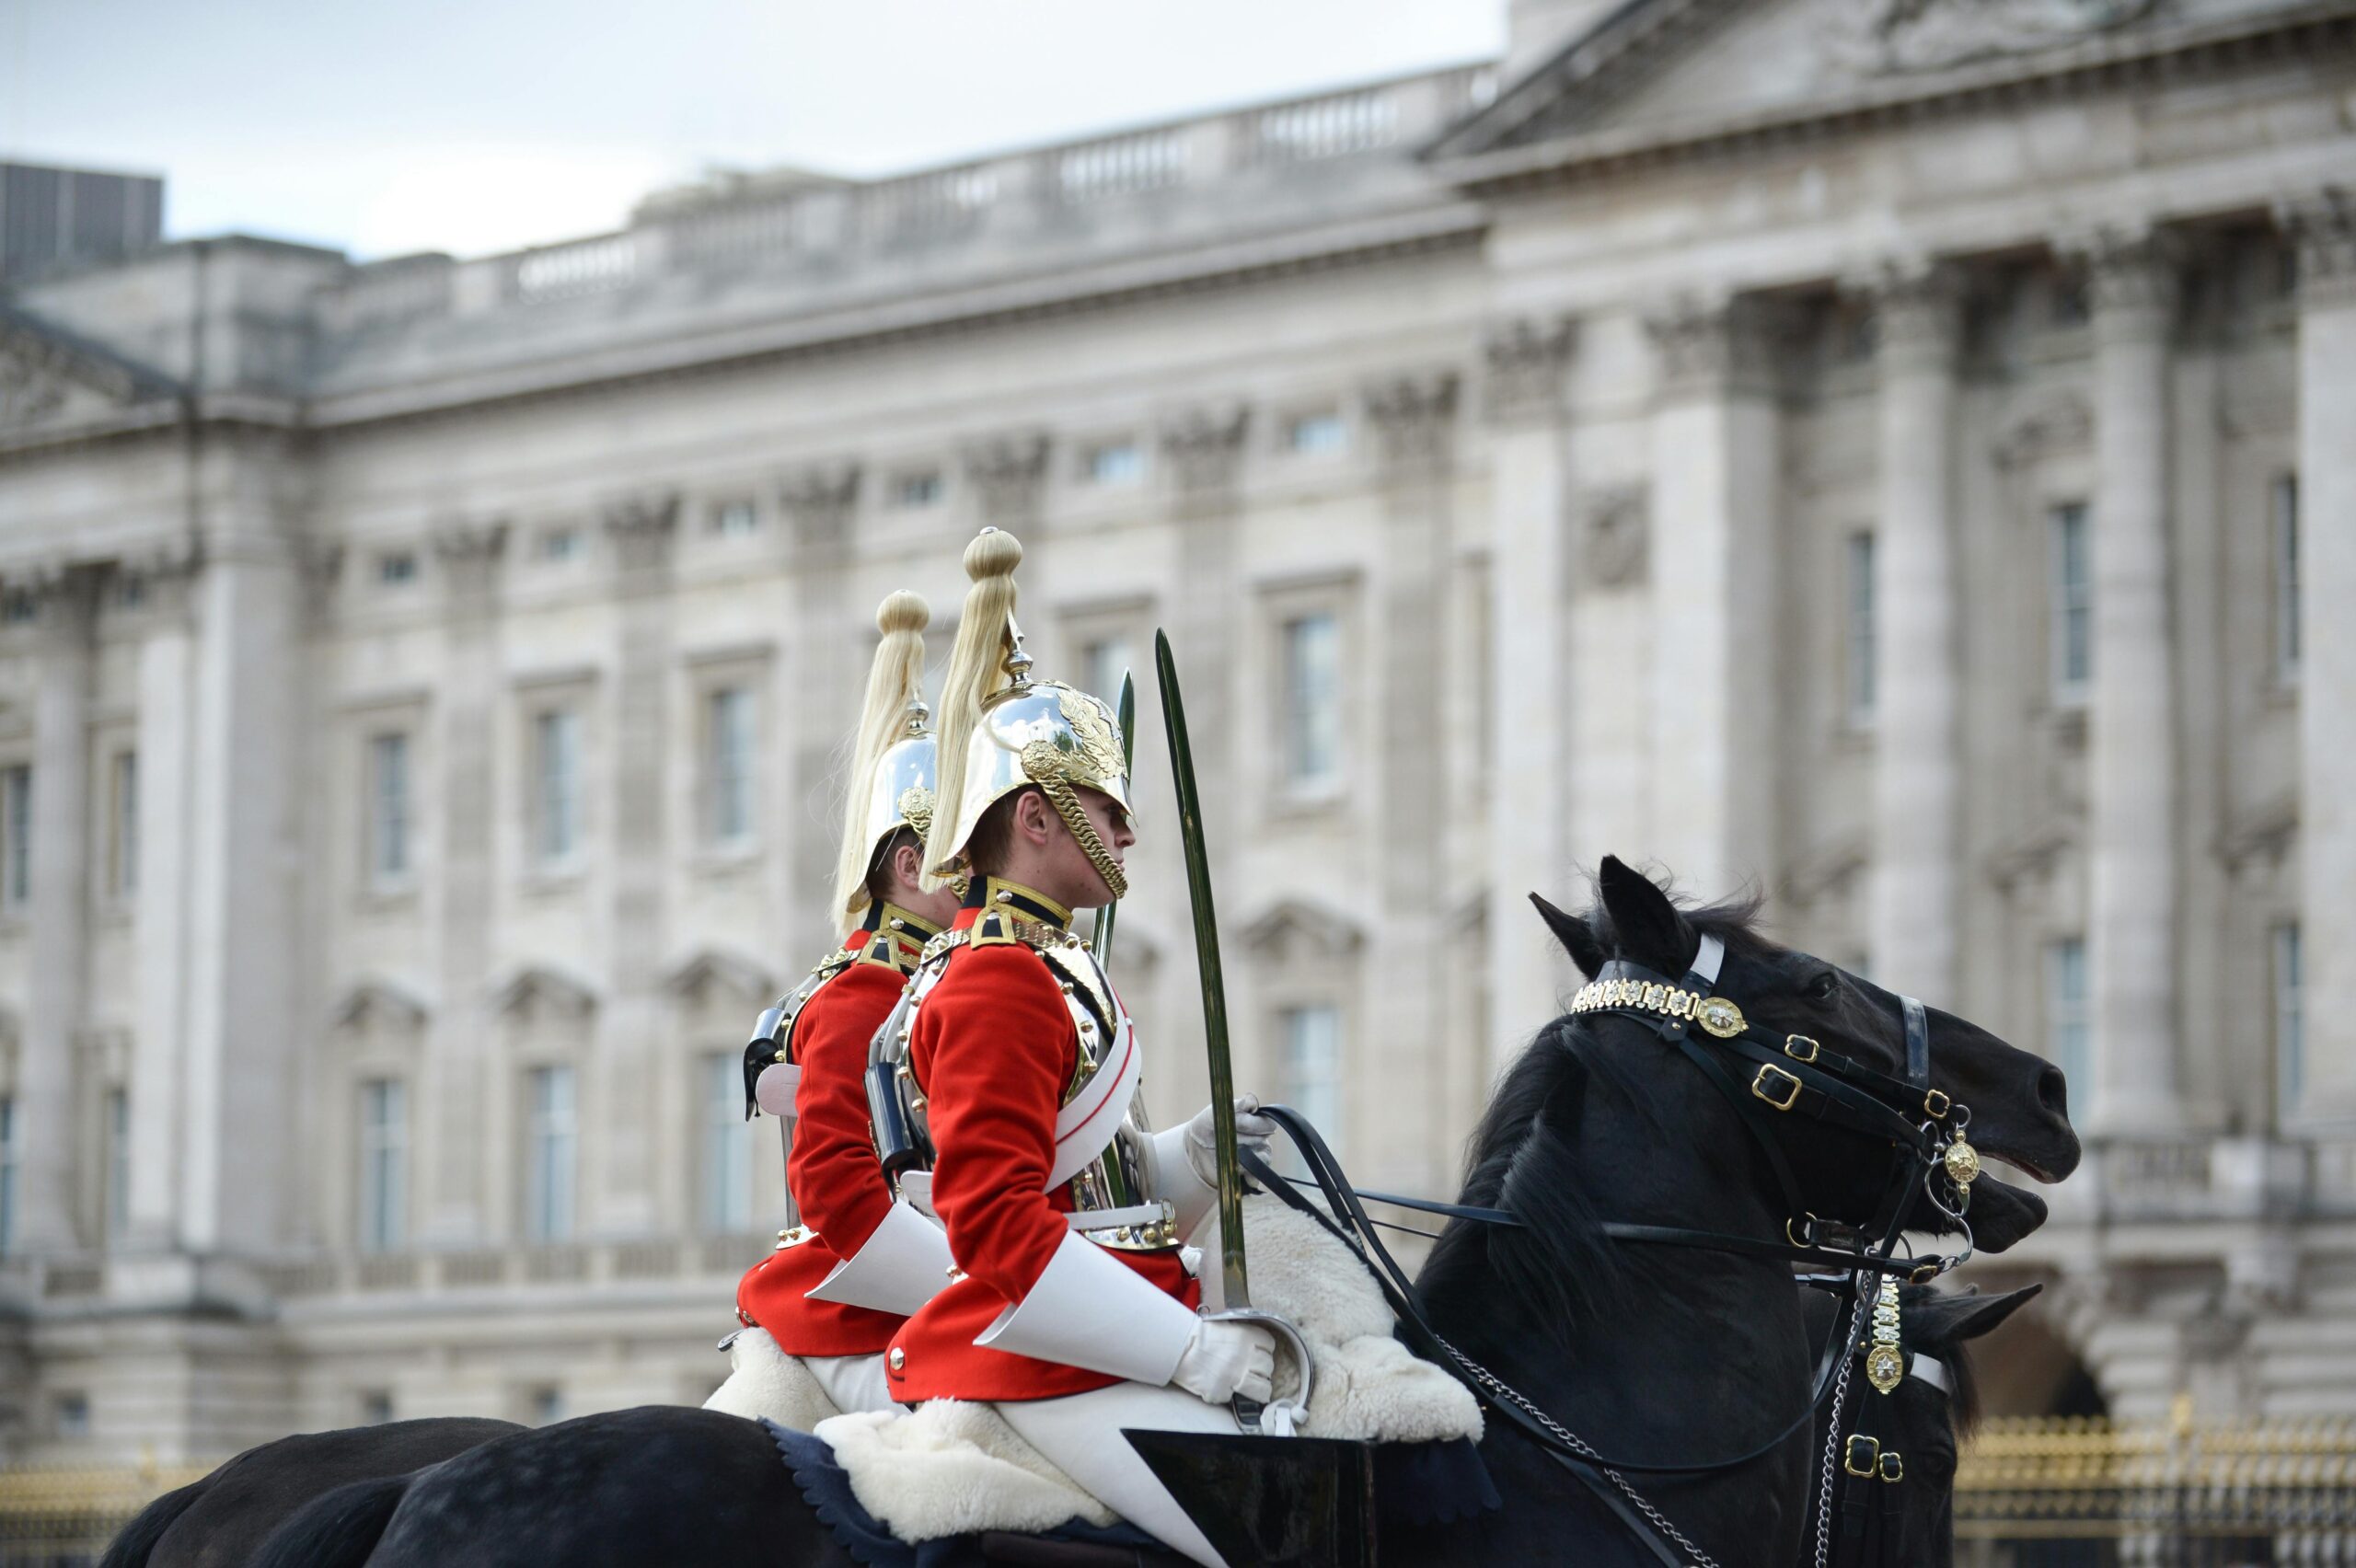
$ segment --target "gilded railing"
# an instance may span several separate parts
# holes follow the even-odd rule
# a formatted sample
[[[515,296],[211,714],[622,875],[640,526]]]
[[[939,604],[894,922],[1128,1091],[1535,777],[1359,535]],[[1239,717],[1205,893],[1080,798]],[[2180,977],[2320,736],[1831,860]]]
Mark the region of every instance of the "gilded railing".
[[[198,1479],[211,1470],[211,1465],[161,1467],[151,1464],[126,1470],[35,1468],[0,1470],[0,1564],[30,1564],[95,1558],[120,1528],[157,1497]]]
[[[2170,1422],[2129,1424],[2091,1418],[2003,1418],[1991,1421],[1964,1452],[1957,1477],[1955,1516],[1958,1537],[2009,1540],[2213,1537],[2274,1540],[2356,1539],[2356,1422],[2347,1418],[2290,1418],[2251,1423],[2195,1423],[2181,1405]]]

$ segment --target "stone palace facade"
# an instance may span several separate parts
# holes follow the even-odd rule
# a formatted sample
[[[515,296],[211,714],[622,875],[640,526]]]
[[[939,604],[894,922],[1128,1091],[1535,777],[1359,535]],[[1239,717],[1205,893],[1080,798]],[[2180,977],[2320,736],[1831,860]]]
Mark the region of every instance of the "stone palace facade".
[[[0,312],[0,1456],[45,1463],[205,1458],[288,1429],[444,1412],[534,1418],[708,1391],[733,1286],[782,1208],[774,1124],[738,1121],[734,1064],[752,1016],[823,951],[832,774],[884,591],[912,584],[953,617],[961,546],[986,521],[1025,539],[1022,618],[1043,668],[1107,687],[1169,628],[1187,679],[1216,849],[1242,1079],[1318,1115],[1369,1185],[1443,1189],[1489,1078],[1568,987],[1524,891],[1571,898],[1603,852],[1655,861],[1701,894],[1759,886],[1778,932],[2061,1058],[2091,1151],[2044,1231],[1982,1275],[2055,1281],[1999,1379],[2010,1409],[2356,1411],[2356,3],[2320,0],[1516,0],[1507,59],[865,183],[779,172],[657,194],[622,232],[507,256],[375,262],[246,236],[183,242],[21,287]],[[1156,710],[1141,713],[1145,846],[1116,964],[1156,1046],[1163,1117],[1200,1103],[1199,1014]]]

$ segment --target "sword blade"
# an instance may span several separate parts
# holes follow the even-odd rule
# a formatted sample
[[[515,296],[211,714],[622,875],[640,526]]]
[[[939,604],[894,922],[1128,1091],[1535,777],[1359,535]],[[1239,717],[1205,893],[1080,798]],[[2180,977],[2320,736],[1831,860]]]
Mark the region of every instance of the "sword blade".
[[[1221,1270],[1227,1309],[1250,1306],[1241,1206],[1242,1179],[1238,1155],[1230,1033],[1207,848],[1183,703],[1174,661],[1166,634],[1157,629],[1155,647],[1157,674],[1171,755],[1203,1000],[1218,1175],[1218,1210],[1221,1232]]]
[[[1135,744],[1134,716],[1135,688],[1132,675],[1125,670],[1118,708],[1118,717],[1123,746],[1125,770],[1133,768]],[[1114,932],[1118,904],[1116,900],[1105,905],[1098,911],[1091,934],[1091,946],[1099,963],[1109,971],[1112,937]]]

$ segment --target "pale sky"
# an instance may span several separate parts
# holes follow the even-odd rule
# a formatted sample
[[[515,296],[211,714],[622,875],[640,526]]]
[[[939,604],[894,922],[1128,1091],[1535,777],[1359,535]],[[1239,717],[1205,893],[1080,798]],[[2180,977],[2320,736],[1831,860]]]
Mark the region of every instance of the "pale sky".
[[[469,256],[618,226],[645,190],[722,167],[798,166],[864,177],[1146,121],[1499,54],[1506,0],[0,0],[0,157],[164,174],[171,236],[238,230],[335,246],[367,259],[433,249]]]

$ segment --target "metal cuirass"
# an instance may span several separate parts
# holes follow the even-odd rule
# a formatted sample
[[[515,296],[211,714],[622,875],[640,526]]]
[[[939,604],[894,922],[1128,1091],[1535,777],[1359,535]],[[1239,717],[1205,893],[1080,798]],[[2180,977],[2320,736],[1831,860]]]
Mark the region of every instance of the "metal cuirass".
[[[1141,1059],[1131,1020],[1090,950],[1067,933],[1031,928],[1022,937],[1040,956],[1057,984],[1078,1040],[1078,1066],[1064,1091],[1056,1125],[1057,1145],[1045,1187],[1066,1189],[1073,1204],[1069,1225],[1097,1243],[1118,1250],[1149,1251],[1176,1245],[1174,1209],[1156,1195],[1148,1117],[1142,1097]],[[927,1117],[928,1101],[907,1058],[913,1020],[963,940],[935,940],[917,974],[876,1035],[871,1052],[869,1092],[879,1156],[895,1192],[930,1215],[933,1149]]]

